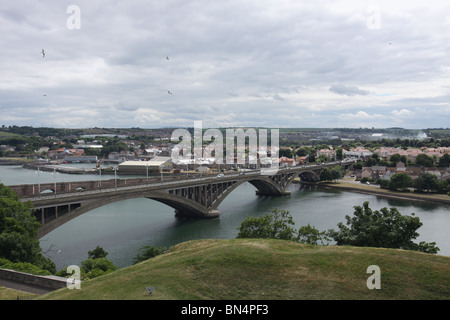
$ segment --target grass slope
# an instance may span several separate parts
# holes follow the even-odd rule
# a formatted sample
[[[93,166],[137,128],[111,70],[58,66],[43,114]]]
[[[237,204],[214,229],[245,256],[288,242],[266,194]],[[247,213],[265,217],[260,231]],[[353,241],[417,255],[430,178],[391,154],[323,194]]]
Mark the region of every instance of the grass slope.
[[[450,299],[450,257],[426,254],[410,251],[388,249],[339,246],[313,246],[282,240],[230,239],[232,240],[198,240],[186,242],[171,248],[170,252],[104,276],[83,282],[80,290],[64,288],[38,297],[38,299],[73,299],[90,300],[113,299],[122,300],[137,299],[192,300],[209,299],[219,300],[264,299],[409,299]],[[366,273],[368,265],[378,265],[381,270],[381,289],[368,290],[366,283],[371,274]],[[144,290],[148,286],[155,287],[155,292],[150,295]]]

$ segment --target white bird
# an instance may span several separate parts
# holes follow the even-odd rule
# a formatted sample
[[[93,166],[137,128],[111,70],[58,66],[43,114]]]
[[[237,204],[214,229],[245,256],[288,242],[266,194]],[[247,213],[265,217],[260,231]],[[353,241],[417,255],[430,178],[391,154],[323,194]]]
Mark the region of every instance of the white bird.
[[[45,52],[43,48],[41,52],[43,56],[44,59],[45,55]]]

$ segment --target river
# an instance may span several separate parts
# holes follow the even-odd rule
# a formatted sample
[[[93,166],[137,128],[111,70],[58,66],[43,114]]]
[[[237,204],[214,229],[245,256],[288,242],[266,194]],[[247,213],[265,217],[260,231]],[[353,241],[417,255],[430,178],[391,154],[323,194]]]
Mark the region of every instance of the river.
[[[295,184],[290,186],[291,195],[280,197],[260,197],[255,194],[255,189],[251,184],[247,183],[234,190],[219,206],[221,214],[220,218],[209,220],[175,218],[173,209],[156,201],[148,199],[134,199],[117,202],[98,208],[72,220],[40,239],[41,246],[46,255],[54,261],[58,270],[73,264],[78,265],[88,257],[88,252],[98,246],[103,247],[108,253],[107,257],[120,268],[131,265],[141,247],[147,245],[168,247],[184,241],[205,238],[228,239],[237,237],[239,224],[248,216],[259,216],[269,212],[275,208],[289,211],[295,222],[296,229],[303,225],[309,224],[320,230],[336,229],[339,222],[345,222],[345,215],[352,215],[356,205],[362,205],[364,201],[369,201],[373,210],[385,207],[396,207],[403,214],[415,213],[424,225],[417,230],[420,235],[414,242],[435,242],[440,249],[438,254],[450,256],[450,206],[432,203],[388,199],[375,196],[336,190],[306,190]],[[19,166],[0,166],[0,182],[7,185],[30,183],[37,183],[38,175],[36,171],[25,169]],[[40,182],[57,182],[100,179],[99,175],[89,175],[53,174],[49,172],[40,172],[39,177]],[[110,179],[112,176],[103,176],[102,179]]]

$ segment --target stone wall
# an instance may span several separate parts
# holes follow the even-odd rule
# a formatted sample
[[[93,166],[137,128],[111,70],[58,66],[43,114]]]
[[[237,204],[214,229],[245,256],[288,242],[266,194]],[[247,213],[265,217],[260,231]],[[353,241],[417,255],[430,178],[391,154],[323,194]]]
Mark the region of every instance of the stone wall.
[[[33,285],[46,288],[55,290],[61,288],[66,287],[67,279],[62,277],[52,276],[47,276],[33,275],[17,271],[5,269],[0,269],[0,278],[18,282],[26,284]]]

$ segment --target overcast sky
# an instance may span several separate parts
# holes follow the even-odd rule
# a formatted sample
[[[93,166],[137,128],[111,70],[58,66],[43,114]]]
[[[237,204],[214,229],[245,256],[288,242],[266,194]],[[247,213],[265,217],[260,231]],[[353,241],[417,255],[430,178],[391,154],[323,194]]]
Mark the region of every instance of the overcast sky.
[[[413,1],[360,1],[204,0],[132,0],[124,1],[102,0],[48,0],[32,1],[2,1],[0,8],[0,125],[22,125],[78,128],[95,127],[139,127],[143,128],[193,126],[195,120],[203,120],[203,127],[245,126],[250,127],[370,127],[383,128],[397,126],[407,128],[450,127],[450,2],[441,0]]]

